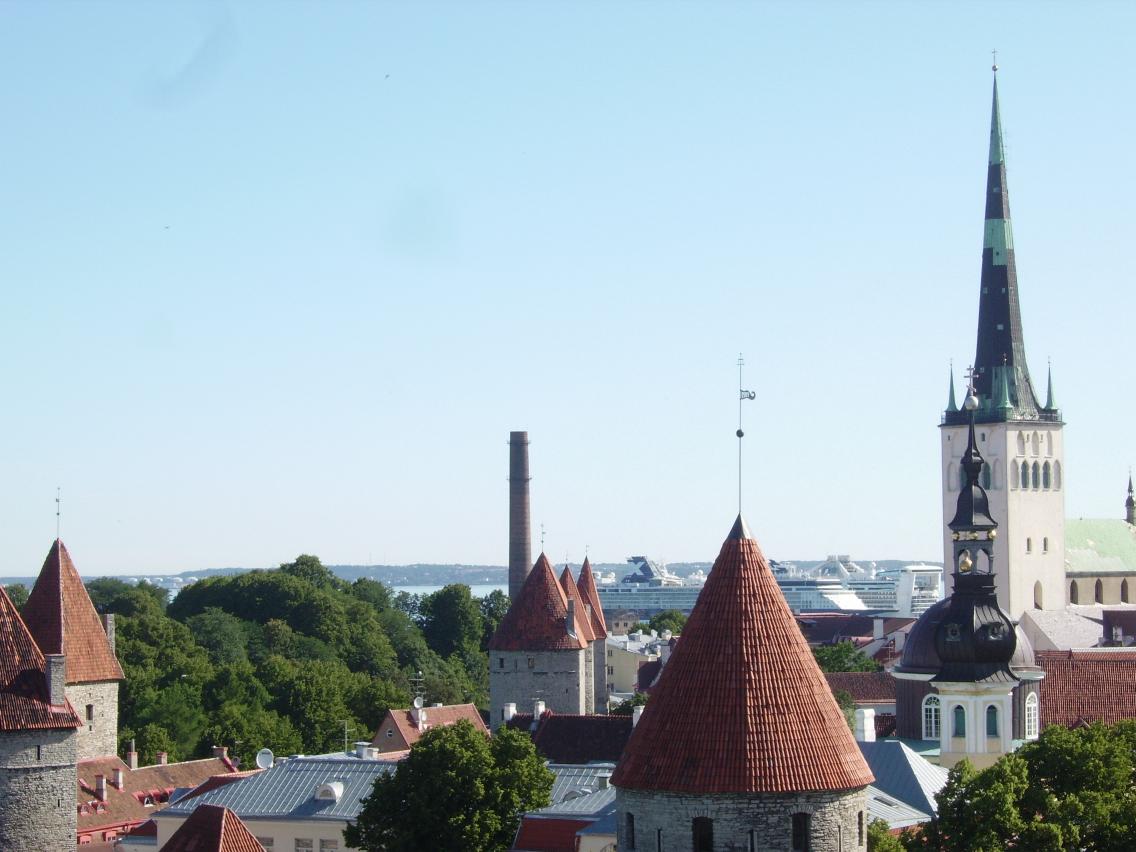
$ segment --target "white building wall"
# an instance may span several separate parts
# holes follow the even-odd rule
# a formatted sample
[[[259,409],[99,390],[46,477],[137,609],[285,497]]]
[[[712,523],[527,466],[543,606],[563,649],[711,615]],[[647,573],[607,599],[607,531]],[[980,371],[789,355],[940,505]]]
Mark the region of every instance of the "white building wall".
[[[1067,602],[1064,566],[1065,469],[1062,425],[1058,423],[1013,422],[1007,423],[975,424],[977,446],[992,474],[988,489],[991,516],[999,524],[995,541],[995,567],[999,605],[1016,621],[1029,608],[1062,609]],[[954,517],[961,481],[960,462],[967,445],[967,426],[941,426],[944,560],[946,595],[953,593],[951,530],[945,525]],[[1023,487],[1021,476],[1023,462],[1030,468],[1029,482]],[[1036,463],[1040,481],[1034,486],[1032,472]],[[1048,488],[1043,481],[1046,464],[1049,469]]]

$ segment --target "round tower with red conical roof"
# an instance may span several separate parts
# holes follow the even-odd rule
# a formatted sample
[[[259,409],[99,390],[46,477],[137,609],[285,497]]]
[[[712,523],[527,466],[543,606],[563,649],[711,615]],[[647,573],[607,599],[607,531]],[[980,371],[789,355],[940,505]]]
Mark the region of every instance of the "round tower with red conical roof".
[[[791,613],[756,541],[740,515],[724,544],[684,630],[623,753],[611,782],[617,789],[618,846],[621,852],[662,849],[702,852],[724,849],[843,851],[866,849],[866,787],[874,780],[843,715]]]

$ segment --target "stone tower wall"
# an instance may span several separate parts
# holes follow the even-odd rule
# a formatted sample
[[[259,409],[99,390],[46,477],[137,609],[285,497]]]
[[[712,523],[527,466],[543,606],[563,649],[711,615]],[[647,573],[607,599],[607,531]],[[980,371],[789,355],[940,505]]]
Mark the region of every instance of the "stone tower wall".
[[[78,761],[98,757],[117,755],[118,709],[118,697],[119,685],[117,681],[93,683],[69,684],[65,687],[66,696],[83,724],[78,733]],[[88,718],[87,707],[91,707],[92,718]]]
[[[606,639],[596,639],[593,645],[592,673],[593,677],[593,691],[594,699],[592,712],[599,714],[606,714],[608,709]]]
[[[783,852],[792,848],[792,814],[802,812],[810,815],[810,852],[865,852],[868,819],[865,789],[837,792],[806,792],[782,794],[739,794],[695,795],[634,790],[619,788],[617,792],[617,831],[619,852],[654,852],[658,848],[673,852],[693,850],[692,821],[698,817],[709,817],[713,822],[714,850],[738,849],[759,852]],[[634,817],[635,831],[634,844],[628,834],[628,813]]]
[[[489,651],[489,668],[491,727],[496,730],[503,722],[503,712],[505,703],[516,703],[518,712],[531,712],[534,700],[543,700],[547,709],[560,714],[583,714],[589,711],[585,704],[586,681],[591,679],[591,672],[587,671],[585,651],[581,650],[528,652],[522,651]]]
[[[77,812],[76,805],[77,774],[76,763],[77,735],[73,729],[0,733],[0,848],[8,852],[71,852],[76,849]]]

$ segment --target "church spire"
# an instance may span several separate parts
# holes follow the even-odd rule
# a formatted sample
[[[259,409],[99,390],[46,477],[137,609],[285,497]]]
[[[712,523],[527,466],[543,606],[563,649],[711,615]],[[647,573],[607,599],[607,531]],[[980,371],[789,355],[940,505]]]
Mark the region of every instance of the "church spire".
[[[1048,369],[1047,382],[1047,396],[1045,406],[1046,410],[1053,411],[1057,409],[1057,404],[1053,388],[1052,373],[1051,364]]]
[[[1004,142],[996,75],[993,88],[981,277],[979,317],[975,363],[975,388],[981,404],[976,416],[980,422],[1002,421],[1014,419],[1038,419],[1041,410],[1030,377],[1025,355],[1007,185]],[[968,417],[961,412],[952,417],[948,411],[947,422],[964,425]],[[1009,406],[998,404],[1003,381]]]
[[[954,413],[959,410],[956,402],[954,381],[953,372],[953,363],[949,372],[949,391],[948,402],[946,410],[949,413]]]
[[[1126,520],[1129,525],[1136,525],[1136,498],[1134,496],[1132,475],[1130,471],[1128,482],[1127,498],[1125,502],[1126,514]]]

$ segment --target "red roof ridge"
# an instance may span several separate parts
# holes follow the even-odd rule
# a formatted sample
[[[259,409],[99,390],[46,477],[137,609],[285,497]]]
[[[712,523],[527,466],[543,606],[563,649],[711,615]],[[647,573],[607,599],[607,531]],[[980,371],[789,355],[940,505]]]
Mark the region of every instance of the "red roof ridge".
[[[161,852],[263,852],[261,845],[233,811],[217,805],[202,804],[198,806],[163,846]]]
[[[872,783],[873,776],[758,546],[739,516],[711,571],[677,645],[663,670],[612,778],[612,785],[626,788],[703,794],[760,793],[858,789]]]
[[[585,557],[577,583],[578,590],[588,605],[592,629],[597,639],[606,639],[608,633],[602,606],[595,583],[592,569],[589,559]]]
[[[541,553],[518,595],[503,618],[488,645],[490,651],[528,651],[583,650],[587,644],[580,632],[570,633],[567,629],[567,598],[555,575],[546,554]]]
[[[596,637],[591,625],[591,620],[585,600],[579,591],[569,566],[566,565],[560,577],[560,583],[567,599],[573,602],[575,620],[577,625],[577,633],[588,643],[595,641]]]
[[[70,684],[121,680],[125,677],[112,649],[100,619],[64,544],[57,538],[53,543],[23,610],[23,616],[29,630],[44,654],[63,653],[66,657],[66,682]]]

